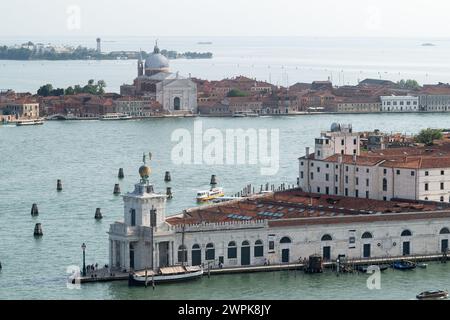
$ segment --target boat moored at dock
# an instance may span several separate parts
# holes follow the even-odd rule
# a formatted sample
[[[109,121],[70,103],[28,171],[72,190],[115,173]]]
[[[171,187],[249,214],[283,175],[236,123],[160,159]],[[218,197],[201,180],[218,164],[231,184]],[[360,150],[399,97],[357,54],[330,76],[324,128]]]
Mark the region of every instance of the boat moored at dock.
[[[123,120],[128,120],[133,119],[133,117],[127,114],[119,113],[111,113],[107,114],[103,115],[105,116],[100,117],[100,120],[105,121]]]
[[[414,262],[408,261],[401,261],[399,262],[394,262],[392,267],[397,270],[412,270],[416,268],[417,266]]]
[[[165,283],[185,281],[193,280],[201,278],[203,275],[203,269],[198,266],[175,266],[171,267],[160,268],[157,272],[151,270],[147,270],[131,273],[129,276],[129,286],[145,286],[160,283]]]

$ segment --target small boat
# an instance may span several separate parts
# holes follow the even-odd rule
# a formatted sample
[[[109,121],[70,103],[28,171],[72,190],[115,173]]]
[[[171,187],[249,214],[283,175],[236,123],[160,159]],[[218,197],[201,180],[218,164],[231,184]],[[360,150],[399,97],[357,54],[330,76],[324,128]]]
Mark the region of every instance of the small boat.
[[[365,265],[361,265],[363,266],[358,266],[356,269],[361,272],[366,273],[367,273],[368,269],[376,270],[377,266],[378,267],[380,271],[385,271],[391,267],[388,265],[371,265],[369,266]]]
[[[447,299],[448,297],[448,291],[440,290],[433,290],[431,291],[426,291],[421,293],[416,296],[417,299],[422,300],[426,300]]]
[[[199,191],[197,194],[197,201],[200,202],[204,202],[212,200],[226,196],[225,195],[223,189],[223,188],[218,187],[220,188],[214,188],[210,190],[204,191]]]
[[[145,270],[132,273],[129,276],[129,286],[146,286],[159,283],[179,282],[197,279],[203,277],[203,268],[196,266],[188,267],[190,266],[174,266],[170,267],[161,268],[156,272],[152,270]]]
[[[121,120],[128,120],[132,119],[132,116],[126,114],[120,113],[112,113],[108,114],[103,115],[105,116],[100,117],[100,120],[104,121]]]
[[[428,266],[428,264],[424,263],[421,263],[417,264],[418,269],[419,268],[426,269]]]
[[[44,124],[43,120],[39,119],[35,119],[33,120],[24,120],[18,121],[16,122],[16,126],[25,126],[38,125],[42,125]]]
[[[246,113],[246,116],[249,117],[258,117],[261,116],[257,113]]]
[[[416,268],[417,266],[416,264],[410,261],[401,261],[399,262],[394,262],[392,267],[397,270],[411,270]]]
[[[247,115],[245,113],[237,112],[235,113],[233,113],[232,117],[246,117]]]

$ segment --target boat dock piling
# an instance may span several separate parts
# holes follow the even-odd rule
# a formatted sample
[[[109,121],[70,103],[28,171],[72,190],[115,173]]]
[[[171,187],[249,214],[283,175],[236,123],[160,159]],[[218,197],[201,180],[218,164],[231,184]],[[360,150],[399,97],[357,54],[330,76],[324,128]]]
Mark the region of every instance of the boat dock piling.
[[[115,184],[113,194],[116,195],[120,195],[121,193],[120,185],[119,184]]]
[[[122,168],[120,168],[118,174],[118,178],[120,179],[124,179],[124,169]]]
[[[101,208],[97,208],[95,214],[95,218],[96,220],[100,220],[103,219],[102,213],[101,212]]]
[[[167,187],[166,194],[168,198],[169,199],[173,199],[172,187],[171,189],[171,187]]]
[[[43,235],[43,231],[41,223],[37,223],[35,226],[34,231],[34,236],[37,237],[42,237]]]
[[[62,181],[58,179],[57,182],[57,191],[60,192],[63,190],[62,183]]]
[[[33,204],[32,207],[31,212],[31,216],[35,217],[39,215],[39,212],[37,204]]]
[[[171,175],[169,171],[168,170],[165,174],[165,176],[164,181],[167,182],[171,182]]]
[[[218,184],[217,181],[216,175],[212,175],[211,178],[211,183],[210,181],[211,188],[215,188],[217,185]]]

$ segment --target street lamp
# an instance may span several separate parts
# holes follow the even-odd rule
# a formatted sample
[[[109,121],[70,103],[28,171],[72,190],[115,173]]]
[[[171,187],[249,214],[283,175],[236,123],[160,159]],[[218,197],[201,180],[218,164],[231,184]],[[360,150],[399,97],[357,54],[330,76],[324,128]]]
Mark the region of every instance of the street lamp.
[[[85,257],[86,244],[84,242],[81,247],[83,252],[83,267],[82,274],[84,278],[86,276],[86,272]]]

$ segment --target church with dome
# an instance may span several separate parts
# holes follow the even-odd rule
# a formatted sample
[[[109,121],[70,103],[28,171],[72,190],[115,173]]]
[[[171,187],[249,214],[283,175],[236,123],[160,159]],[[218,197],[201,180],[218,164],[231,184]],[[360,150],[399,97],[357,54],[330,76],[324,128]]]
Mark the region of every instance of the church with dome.
[[[156,44],[153,51],[144,61],[141,57],[138,61],[137,71],[137,76],[132,85],[122,85],[120,89],[121,96],[139,96],[159,102],[162,106],[164,110],[172,113],[183,112],[195,113],[197,110],[197,86],[195,82],[188,78],[181,77],[178,73],[171,73],[169,67],[169,61],[165,56],[161,54],[160,50]]]

